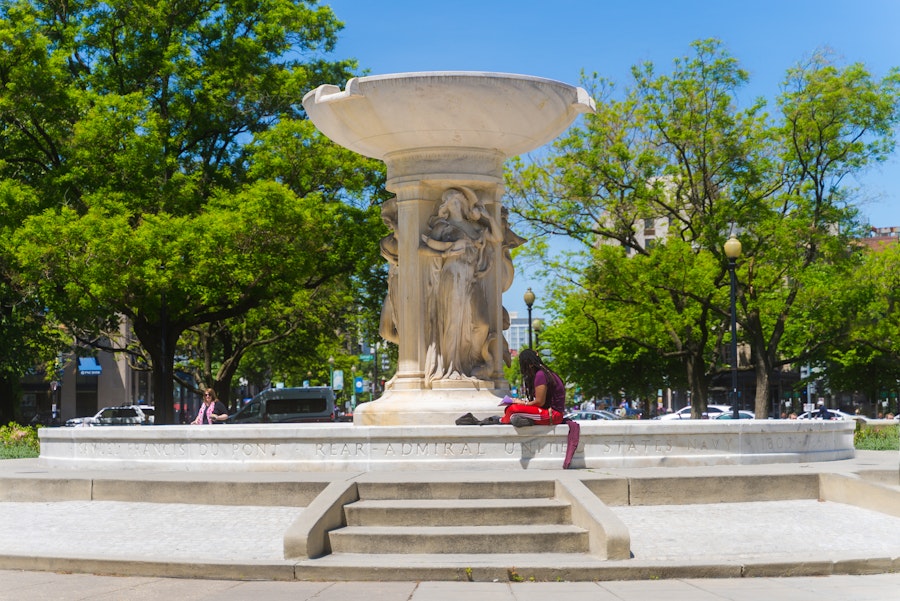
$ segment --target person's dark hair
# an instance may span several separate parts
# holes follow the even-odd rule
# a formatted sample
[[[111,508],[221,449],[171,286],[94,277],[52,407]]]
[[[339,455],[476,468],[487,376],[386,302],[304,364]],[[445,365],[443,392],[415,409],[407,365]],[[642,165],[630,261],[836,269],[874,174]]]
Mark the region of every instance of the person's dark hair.
[[[539,370],[544,370],[548,388],[553,382],[551,375],[552,371],[545,365],[539,355],[533,349],[525,349],[519,352],[518,358],[520,370],[522,376],[523,386],[526,398],[530,400],[534,400],[534,377]]]

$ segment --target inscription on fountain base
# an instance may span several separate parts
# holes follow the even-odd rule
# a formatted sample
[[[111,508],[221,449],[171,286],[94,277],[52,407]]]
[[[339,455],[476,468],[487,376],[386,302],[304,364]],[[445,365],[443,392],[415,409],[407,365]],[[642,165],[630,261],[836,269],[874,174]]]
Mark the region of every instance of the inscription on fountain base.
[[[50,466],[78,469],[125,467],[187,471],[357,471],[441,469],[450,470],[483,469],[560,469],[566,453],[568,425],[515,428],[511,426],[437,426],[371,427],[348,424],[273,424],[261,425],[62,428],[40,430],[42,461]],[[742,420],[738,422],[627,422],[582,423],[580,441],[571,467],[578,468],[629,467],[800,462],[846,459],[854,456],[852,422],[805,422],[797,420]]]

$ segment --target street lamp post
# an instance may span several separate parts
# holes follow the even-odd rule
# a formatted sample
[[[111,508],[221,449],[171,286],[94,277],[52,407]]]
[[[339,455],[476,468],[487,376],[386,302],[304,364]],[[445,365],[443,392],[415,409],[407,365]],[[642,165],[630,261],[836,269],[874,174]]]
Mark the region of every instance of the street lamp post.
[[[51,420],[50,425],[57,425],[57,413],[59,409],[59,405],[58,401],[59,397],[59,381],[54,380],[50,382],[51,392],[52,390],[51,401],[52,406],[51,411]]]
[[[335,360],[333,356],[330,356],[328,359],[330,375],[329,376],[329,385],[332,390],[334,389],[334,376],[333,378],[334,370],[334,366]]]
[[[724,252],[729,261],[730,283],[730,301],[731,335],[732,359],[731,369],[732,375],[732,388],[731,395],[733,418],[739,420],[739,414],[737,390],[737,371],[738,367],[736,321],[736,263],[741,254],[742,247],[740,242],[732,232],[730,238],[724,243]]]
[[[240,395],[241,395],[240,399],[235,399],[233,403],[233,407],[235,411],[243,406],[244,402],[248,395],[248,389],[249,381],[244,377],[239,377]],[[182,407],[184,407],[186,403],[182,403]]]
[[[543,319],[535,318],[532,322],[532,328],[534,331],[535,341],[535,345],[538,349],[540,346],[539,336],[543,329]]]
[[[351,366],[351,370],[353,385],[353,389],[351,399],[351,411],[354,410],[357,403],[356,390],[356,373],[357,369],[356,365]]]
[[[371,396],[370,400],[374,401],[375,398],[378,375],[378,369],[379,357],[378,350],[381,342],[376,342],[373,348],[374,351],[373,356],[373,362],[374,378],[372,372],[369,373],[369,378],[371,382]]]
[[[527,307],[528,315],[528,321],[527,325],[528,331],[528,347],[533,348],[532,339],[532,307],[535,300],[535,296],[531,288],[528,288],[523,297]]]

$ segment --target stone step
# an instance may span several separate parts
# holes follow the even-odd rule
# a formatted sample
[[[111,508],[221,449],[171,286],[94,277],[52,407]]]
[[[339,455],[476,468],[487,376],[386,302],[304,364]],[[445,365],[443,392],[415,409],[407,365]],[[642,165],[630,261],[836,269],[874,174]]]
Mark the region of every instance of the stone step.
[[[401,527],[395,526],[349,526],[330,531],[329,535],[332,553],[414,554],[429,553],[450,553],[483,554],[526,552],[531,553],[587,553],[589,548],[588,534],[586,530],[572,525],[557,525],[455,526],[444,527],[434,526]]]
[[[532,525],[571,524],[571,506],[567,503],[554,499],[521,498],[517,499],[433,499],[363,500],[343,506],[348,526],[478,526],[528,524]]]
[[[555,496],[555,482],[551,480],[519,480],[445,481],[402,481],[382,482],[376,481],[358,482],[359,498],[368,500],[385,499],[477,499],[488,498],[503,499],[550,498]]]
[[[609,562],[586,554],[576,553],[518,553],[476,554],[409,554],[399,558],[394,554],[369,554],[335,553],[317,559],[305,560],[295,565],[296,578],[300,580],[365,581],[385,582],[394,581],[450,581],[501,582],[531,581],[544,582],[573,581],[591,581],[611,579],[634,579],[633,573],[647,567],[630,568],[629,562]],[[739,565],[729,573],[731,577],[740,577]],[[537,592],[534,599],[546,597]]]

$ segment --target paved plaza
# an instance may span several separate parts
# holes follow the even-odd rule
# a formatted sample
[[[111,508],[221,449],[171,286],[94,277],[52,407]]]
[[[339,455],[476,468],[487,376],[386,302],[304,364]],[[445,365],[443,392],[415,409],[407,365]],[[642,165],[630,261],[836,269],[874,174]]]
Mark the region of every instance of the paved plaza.
[[[796,499],[775,501],[657,505],[624,505],[610,507],[630,531],[633,561],[646,565],[670,566],[688,560],[699,565],[736,567],[739,575],[741,565],[796,564],[797,577],[674,577],[586,582],[438,582],[427,579],[403,581],[352,581],[352,573],[321,581],[260,581],[204,577],[203,564],[240,567],[273,566],[289,569],[294,562],[283,558],[282,535],[306,507],[129,502],[101,500],[0,501],[0,569],[0,600],[221,600],[256,599],[401,601],[480,600],[541,600],[552,598],[578,600],[755,601],[897,601],[900,597],[900,516],[831,501]],[[890,473],[900,471],[900,454],[889,452],[862,452],[852,461],[790,466],[749,466],[678,470],[660,468],[622,471],[632,473],[677,473],[682,478],[698,474],[743,472],[775,475],[794,468],[829,471],[875,469]],[[111,573],[103,568],[74,570],[53,567],[60,558],[129,562],[183,565],[175,574],[182,577],[92,575],[92,571]],[[36,460],[0,461],[0,486],[10,486],[14,476],[48,477]],[[854,564],[857,572],[821,569],[837,561]],[[42,565],[30,572],[28,558]],[[186,483],[197,475],[181,474]]]
[[[573,601],[896,601],[900,596],[900,574],[852,575],[817,577],[777,578],[700,579],[563,583],[375,582],[243,582],[217,580],[115,577],[37,572],[0,571],[0,601],[170,601],[460,601],[546,601],[551,598]]]
[[[66,501],[50,503],[0,503],[0,554],[146,560],[162,558],[175,562],[283,562],[282,535],[304,509],[296,507],[223,506],[95,501]],[[900,518],[843,504],[810,500],[768,501],[769,502],[649,506],[622,506],[612,508],[630,530],[632,551],[638,560],[661,562],[680,560],[686,557],[699,561],[783,560],[790,556],[807,559],[838,554],[855,557],[900,557]]]

